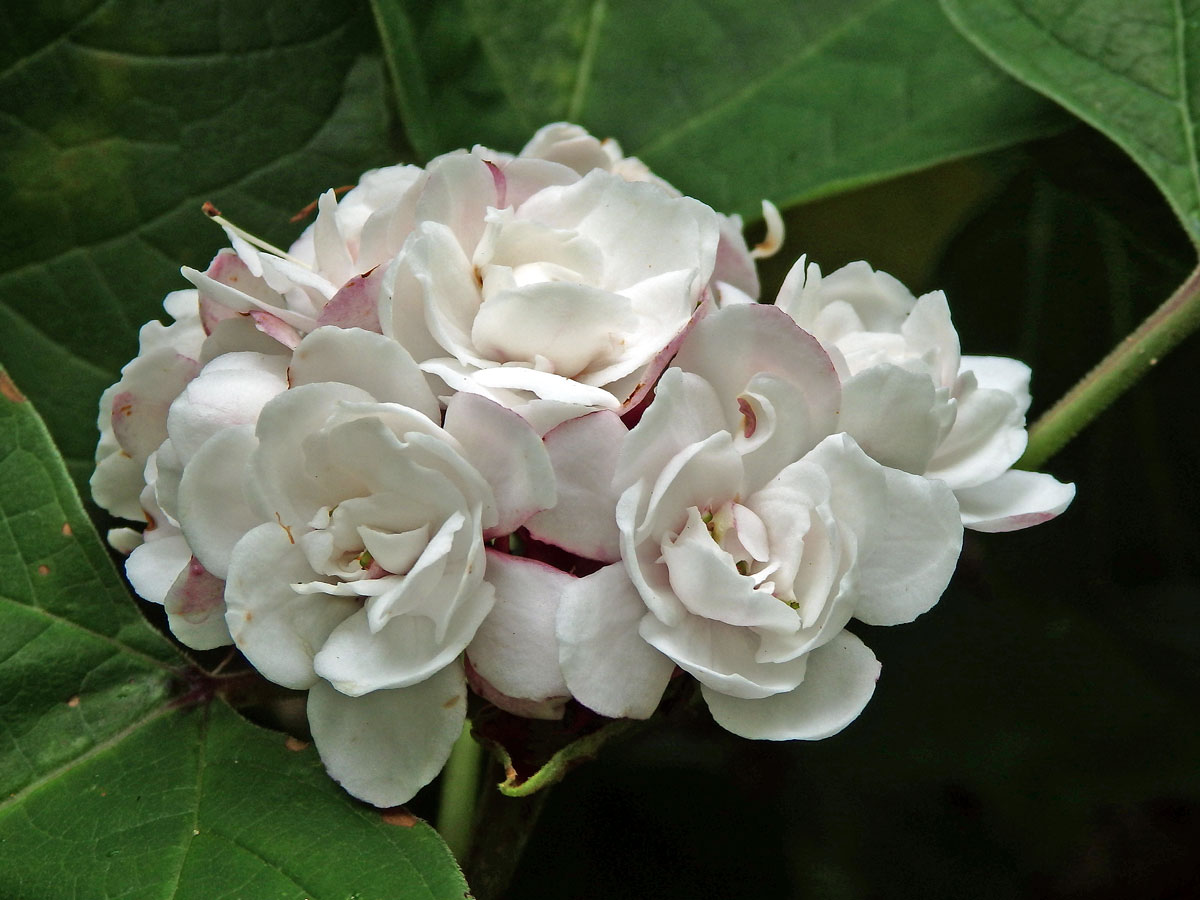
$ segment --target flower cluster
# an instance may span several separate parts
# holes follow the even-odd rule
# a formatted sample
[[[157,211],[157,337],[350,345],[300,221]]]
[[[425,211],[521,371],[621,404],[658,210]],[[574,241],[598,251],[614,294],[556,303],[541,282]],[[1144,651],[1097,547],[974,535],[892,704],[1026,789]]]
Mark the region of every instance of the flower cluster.
[[[312,224],[285,253],[243,232],[212,211],[231,241],[204,272],[182,269],[193,288],[165,298],[171,325],[145,324],[138,354],[102,399],[94,499],[115,515],[146,524],[109,533],[138,595],[164,607],[175,637],[196,650],[234,644],[266,679],[308,693],[310,729],[327,770],[352,794],[382,807],[404,802],[438,773],[463,725],[468,689],[514,715],[555,719],[572,700],[604,716],[648,718],[678,673],[694,676],[717,723],[751,739],[820,739],[843,729],[871,698],[880,664],[847,625],[906,623],[936,604],[957,563],[964,527],[997,532],[1033,525],[1063,511],[1075,491],[1050,476],[1011,469],[1024,449],[1029,369],[1010,359],[962,356],[942,293],[915,298],[896,280],[859,262],[827,275],[799,260],[773,303],[760,302],[754,257],[735,218],[713,212],[574,125],[548,125],[515,157],[478,147],[415,165],[373,170],[341,198],[324,193]],[[780,237],[775,210],[766,206],[772,246]]]

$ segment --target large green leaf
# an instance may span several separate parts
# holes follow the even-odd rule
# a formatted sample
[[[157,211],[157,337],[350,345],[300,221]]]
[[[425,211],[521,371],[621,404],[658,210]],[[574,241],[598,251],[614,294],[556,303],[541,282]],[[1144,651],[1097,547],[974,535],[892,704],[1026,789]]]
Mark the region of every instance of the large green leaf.
[[[1163,192],[1194,242],[1200,242],[1200,162],[1196,150],[1197,123],[1200,111],[1200,38],[1195,27],[1200,18],[1200,5],[1194,0],[1082,0],[1055,0],[1032,3],[1027,0],[941,0],[949,16],[968,37],[1011,74],[1055,100],[1109,136],[1137,161]]]
[[[187,285],[177,273],[181,264],[203,268],[226,237],[199,210],[211,200],[235,222],[285,242],[299,230],[288,219],[326,187],[352,183],[365,168],[393,162],[382,64],[363,53],[375,45],[368,13],[357,5],[314,1],[235,4],[204,0],[183,4],[141,0],[56,2],[0,7],[0,357],[43,412],[78,485],[90,474],[98,396],[136,351],[136,329],[144,320],[162,316],[162,296]]]
[[[756,2],[751,9],[739,0],[665,0],[650,7],[632,0],[533,0],[521,3],[467,0],[429,5],[403,0],[375,0],[400,81],[428,146],[442,151],[477,142],[515,150],[538,126],[561,118],[579,122],[598,134],[614,137],[681,189],[721,209],[755,215],[762,196],[783,206],[1049,132],[1064,121],[1047,103],[999,72],[957,34],[931,0],[828,0]],[[446,21],[464,21],[472,33],[451,32]],[[457,77],[446,79],[446,66],[454,64]]]
[[[448,851],[430,827],[406,815],[386,817],[349,799],[326,775],[314,751],[244,721],[218,698],[220,681],[193,669],[142,619],[124,592],[37,414],[0,370],[0,799],[0,895],[7,900],[47,900],[89,898],[312,900],[459,899],[466,886]]]

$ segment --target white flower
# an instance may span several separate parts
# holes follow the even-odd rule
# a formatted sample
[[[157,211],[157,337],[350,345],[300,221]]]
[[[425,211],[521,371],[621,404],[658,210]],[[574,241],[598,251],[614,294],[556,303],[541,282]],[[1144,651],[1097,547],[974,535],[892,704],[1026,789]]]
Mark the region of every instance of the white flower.
[[[554,503],[553,480],[540,438],[521,417],[469,393],[451,398],[443,429],[437,404],[414,362],[395,342],[358,329],[319,328],[300,342],[290,368],[291,387],[264,405],[255,425],[224,430],[221,443],[207,442],[186,467],[179,496],[181,525],[199,559],[211,570],[224,561],[226,621],[235,643],[262,675],[285,687],[310,690],[309,717],[316,745],[330,773],[354,795],[382,807],[402,803],[441,770],[465,715],[465,681],[460,655],[494,604],[483,540],[512,531],[534,512]]]
[[[571,486],[556,447],[556,431],[546,436],[565,498],[579,526],[561,518],[551,536],[568,548],[619,546],[621,561],[553,588],[561,595],[556,612],[562,674],[572,696],[603,715],[645,717],[653,712],[675,665],[696,676],[717,722],[741,736],[772,739],[816,739],[834,733],[854,718],[870,697],[879,669],[872,653],[843,628],[852,616],[878,626],[909,621],[936,603],[954,568],[963,533],[954,496],[944,484],[883,467],[866,456],[846,434],[835,434],[840,387],[831,362],[815,341],[773,308],[744,305],[715,312],[692,331],[638,424],[619,445],[617,459],[597,466],[613,474],[609,497],[595,480]],[[566,423],[572,444],[590,435],[599,458],[619,427],[607,412]]]
[[[476,147],[476,151],[442,156],[429,164],[412,235],[389,268],[381,305],[382,330],[404,345],[426,370],[454,389],[477,392],[514,408],[533,401],[569,408],[560,420],[584,407],[619,409],[650,383],[705,296],[715,261],[720,229],[716,213],[694,200],[672,196],[654,184],[630,181],[599,168],[582,175],[560,163],[525,157],[507,158]]]
[[[1006,531],[1031,526],[1061,514],[1074,496],[1074,485],[1060,483],[1050,475],[1011,469],[1026,446],[1025,415],[1030,403],[1028,366],[1009,358],[962,356],[944,295],[939,290],[916,299],[899,281],[858,261],[823,277],[818,267],[799,259],[786,280],[775,304],[825,345],[843,378],[842,429],[851,434],[868,454],[885,465],[946,482],[955,492],[965,526],[982,531]]]
[[[135,591],[144,599],[165,606],[171,630],[180,641],[194,649],[210,649],[232,643],[223,617],[222,582],[227,575],[231,535],[251,522],[238,473],[238,434],[253,427],[266,401],[287,389],[287,358],[275,355],[241,352],[221,355],[204,367],[182,390],[170,405],[164,421],[165,438],[146,461],[141,503],[150,521],[141,544],[131,551],[125,570]],[[196,495],[225,511],[220,528],[210,529],[184,515]]]
[[[672,196],[683,196],[679,190],[653,173],[639,158],[625,157],[619,144],[613,139],[599,140],[577,125],[560,122],[542,127],[522,150],[520,156],[544,159],[563,164],[583,175],[594,169],[611,172],[629,181],[645,181],[656,185]],[[764,244],[752,250],[747,247],[742,231],[743,223],[740,216],[719,214],[720,238],[711,282],[718,304],[753,302],[759,297],[760,285],[754,259],[772,255],[782,243],[784,231],[782,219],[773,205],[765,200],[761,206],[769,229]]]

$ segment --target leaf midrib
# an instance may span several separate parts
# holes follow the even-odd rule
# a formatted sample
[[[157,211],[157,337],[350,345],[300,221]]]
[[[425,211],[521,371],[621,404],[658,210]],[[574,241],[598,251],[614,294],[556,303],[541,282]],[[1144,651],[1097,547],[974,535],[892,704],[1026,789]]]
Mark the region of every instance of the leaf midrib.
[[[880,0],[855,14],[849,16],[837,25],[831,28],[820,38],[808,44],[798,53],[767,72],[748,82],[740,89],[724,97],[648,142],[634,149],[632,153],[639,156],[653,154],[727,109],[738,104],[778,79],[790,70],[798,67],[818,55],[848,32],[896,1],[894,0]]]

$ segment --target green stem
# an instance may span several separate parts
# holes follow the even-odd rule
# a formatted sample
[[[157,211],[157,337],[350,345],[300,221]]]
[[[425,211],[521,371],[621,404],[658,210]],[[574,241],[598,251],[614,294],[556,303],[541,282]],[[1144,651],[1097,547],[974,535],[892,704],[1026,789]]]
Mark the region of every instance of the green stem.
[[[1037,469],[1115,400],[1131,387],[1152,367],[1182,340],[1200,326],[1200,268],[1196,268],[1178,289],[1031,427],[1027,449],[1017,465],[1024,469]]]
[[[470,846],[471,832],[476,813],[475,807],[479,792],[482,748],[471,735],[468,720],[453,748],[443,774],[442,788],[437,817],[438,830],[455,857],[461,861],[465,859]]]

